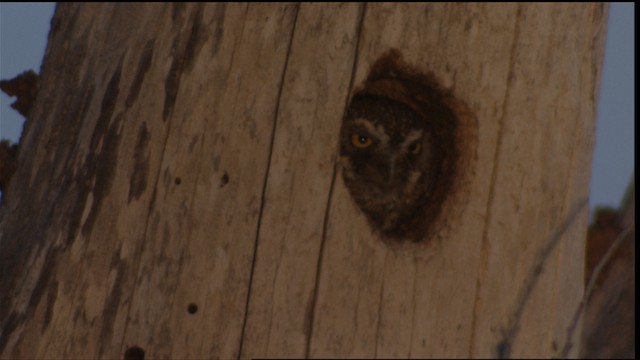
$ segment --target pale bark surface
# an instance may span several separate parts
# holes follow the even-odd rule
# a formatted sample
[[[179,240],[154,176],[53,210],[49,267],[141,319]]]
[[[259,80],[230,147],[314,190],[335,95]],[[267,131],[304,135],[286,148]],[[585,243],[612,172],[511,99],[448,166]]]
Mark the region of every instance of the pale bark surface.
[[[519,331],[511,341],[511,356],[550,357],[565,343],[567,326],[581,297],[587,210],[584,206],[543,264],[545,268],[526,301],[521,319],[514,319],[523,284],[536,264],[537,255],[572,210],[587,196],[607,9],[604,4],[227,4],[61,4],[56,10],[41,76],[40,92],[20,145],[19,164],[0,215],[1,358],[121,358],[129,347],[140,346],[148,358],[270,357],[496,357],[505,330],[517,322]],[[427,246],[387,247],[372,231],[346,191],[336,161],[340,123],[351,89],[365,79],[371,63],[390,48],[400,49],[406,62],[433,74],[475,113],[479,129],[465,201],[457,205],[455,219]]]

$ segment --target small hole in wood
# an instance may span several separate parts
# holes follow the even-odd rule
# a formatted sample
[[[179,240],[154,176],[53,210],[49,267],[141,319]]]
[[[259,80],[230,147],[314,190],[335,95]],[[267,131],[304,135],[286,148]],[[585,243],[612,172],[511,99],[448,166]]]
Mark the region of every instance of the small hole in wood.
[[[198,307],[195,303],[191,303],[190,305],[189,303],[187,310],[190,314],[194,314],[198,311]]]
[[[180,185],[181,183],[181,179],[180,177],[176,177],[174,181],[176,185]]]
[[[124,354],[124,360],[144,360],[145,356],[145,351],[141,348],[137,346],[135,346],[127,349]]]
[[[221,179],[221,187],[226,185],[229,181],[229,176],[226,171],[225,171]]]

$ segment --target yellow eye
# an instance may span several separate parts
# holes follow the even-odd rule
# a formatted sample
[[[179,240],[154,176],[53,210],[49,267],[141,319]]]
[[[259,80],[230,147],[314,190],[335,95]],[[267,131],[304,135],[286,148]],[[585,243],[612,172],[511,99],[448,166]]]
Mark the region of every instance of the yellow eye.
[[[419,142],[415,142],[408,147],[409,152],[414,155],[418,155],[421,151],[421,145]]]
[[[367,148],[373,144],[373,140],[369,137],[365,135],[356,134],[352,134],[351,137],[351,141],[354,146],[361,149]]]

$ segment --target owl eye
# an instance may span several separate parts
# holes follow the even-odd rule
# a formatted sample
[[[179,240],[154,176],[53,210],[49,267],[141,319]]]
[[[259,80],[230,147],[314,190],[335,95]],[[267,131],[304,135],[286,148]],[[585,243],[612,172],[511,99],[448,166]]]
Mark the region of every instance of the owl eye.
[[[410,145],[409,144],[408,150],[411,154],[416,155],[418,155],[421,151],[421,145],[419,142],[415,142]]]
[[[352,134],[351,137],[351,141],[354,146],[361,149],[365,149],[373,144],[373,140],[368,136],[359,134]]]

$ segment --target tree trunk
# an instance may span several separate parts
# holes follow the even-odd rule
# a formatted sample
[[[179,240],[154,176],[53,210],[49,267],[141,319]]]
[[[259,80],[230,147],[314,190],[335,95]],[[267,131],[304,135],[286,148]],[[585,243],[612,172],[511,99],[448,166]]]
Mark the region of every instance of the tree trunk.
[[[587,196],[607,10],[604,4],[143,4],[59,4],[53,20],[36,99],[20,142],[17,172],[10,183],[0,215],[1,305],[0,355],[4,358],[83,358],[338,357],[551,357],[567,342],[567,328],[581,297],[587,212],[583,199]],[[351,92],[364,81],[371,65],[391,47],[400,50],[406,63],[433,74],[477,118],[477,140],[467,161],[465,191],[434,239],[425,244],[388,246],[370,226],[347,192],[336,162],[341,121]]]

